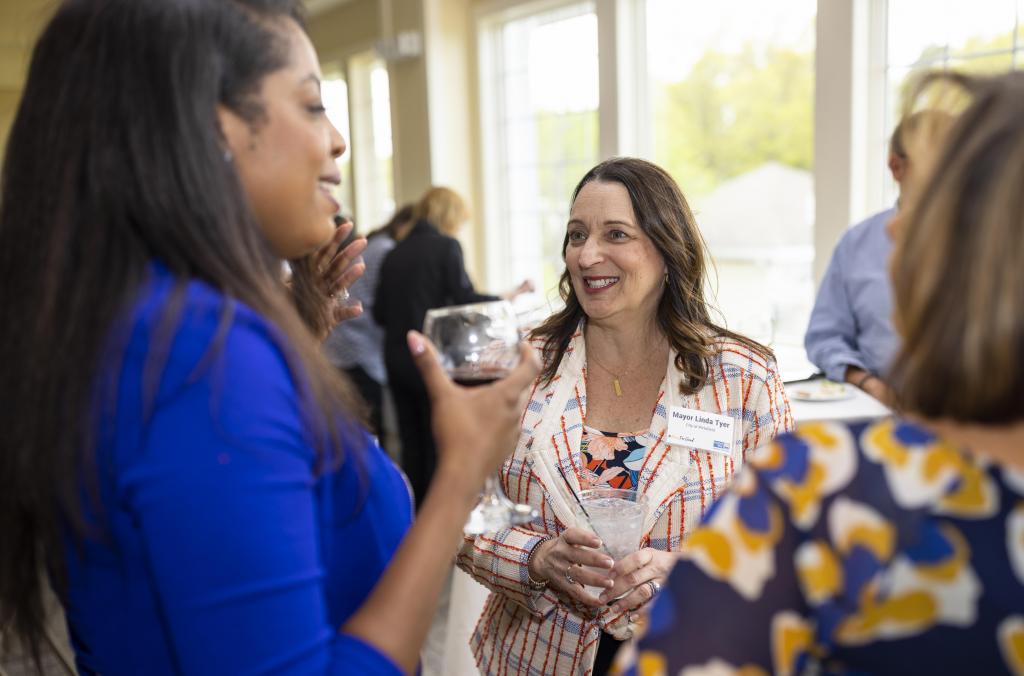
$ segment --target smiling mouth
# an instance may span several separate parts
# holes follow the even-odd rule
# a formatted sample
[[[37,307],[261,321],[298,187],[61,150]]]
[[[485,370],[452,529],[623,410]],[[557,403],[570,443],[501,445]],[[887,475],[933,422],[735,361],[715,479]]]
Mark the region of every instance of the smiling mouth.
[[[583,280],[585,287],[589,290],[600,290],[605,289],[615,284],[619,281],[619,277],[584,277]]]
[[[329,201],[333,208],[331,213],[334,213],[340,210],[340,205],[333,195],[333,187],[340,184],[340,177],[321,177],[318,182],[318,187],[321,192]]]

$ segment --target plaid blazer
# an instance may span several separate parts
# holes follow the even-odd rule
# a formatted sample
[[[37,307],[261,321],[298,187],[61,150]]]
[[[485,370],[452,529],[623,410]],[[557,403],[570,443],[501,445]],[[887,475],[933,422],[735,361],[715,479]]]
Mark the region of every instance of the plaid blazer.
[[[515,452],[502,468],[502,484],[511,500],[532,504],[541,516],[529,525],[466,538],[456,560],[459,566],[492,591],[470,641],[481,674],[589,675],[602,629],[620,639],[631,637],[634,627],[627,614],[581,607],[550,588],[534,592],[528,582],[527,556],[544,536],[555,536],[568,527],[580,524],[573,492],[580,493],[581,442],[586,411],[586,353],[582,331],[576,331],[551,384],[534,383]],[[746,458],[747,452],[794,428],[789,405],[774,360],[766,360],[733,339],[719,338],[708,381],[700,392],[684,396],[679,393],[680,380],[672,352],[647,434],[648,453],[639,477],[638,490],[648,495],[651,510],[645,522],[642,546],[676,551]],[[667,414],[674,405],[732,416],[742,421],[742,445],[729,456],[666,444]]]

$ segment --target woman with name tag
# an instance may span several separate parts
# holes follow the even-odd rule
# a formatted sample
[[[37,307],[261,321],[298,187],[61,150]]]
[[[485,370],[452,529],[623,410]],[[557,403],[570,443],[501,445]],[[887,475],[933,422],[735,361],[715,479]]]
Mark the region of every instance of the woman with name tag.
[[[535,506],[542,517],[533,523],[467,539],[457,563],[492,591],[471,642],[481,673],[601,674],[607,670],[617,645],[637,629],[634,612],[653,597],[676,558],[674,554],[753,449],[793,427],[788,404],[771,350],[714,323],[705,298],[705,245],[683,194],[667,172],[646,161],[619,157],[597,165],[584,176],[575,190],[563,245],[566,268],[559,287],[566,306],[535,330],[531,337],[545,364],[524,414],[518,446],[502,472],[503,487],[511,500]],[[645,497],[648,506],[638,550],[615,562],[579,507],[581,491],[607,487],[632,490]],[[583,586],[605,590],[597,595]]]
[[[864,423],[820,423],[805,425],[759,452],[684,548],[685,552],[651,611],[648,634],[640,641],[639,674],[900,674],[1024,674],[1024,320],[1024,200],[1024,74],[979,79],[947,74],[932,76],[924,84],[953,84],[953,105],[969,105],[930,156],[936,171],[923,172],[901,219],[892,264],[895,324],[902,343],[889,378],[898,406],[906,416]],[[928,86],[918,100],[944,102],[946,93]]]

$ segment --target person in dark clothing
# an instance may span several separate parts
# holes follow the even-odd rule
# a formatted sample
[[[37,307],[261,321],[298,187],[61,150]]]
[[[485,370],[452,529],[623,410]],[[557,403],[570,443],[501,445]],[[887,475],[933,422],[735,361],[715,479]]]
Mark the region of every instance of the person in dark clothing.
[[[371,315],[381,267],[387,255],[411,227],[413,204],[408,204],[396,211],[388,223],[367,235],[367,244],[362,256],[365,266],[364,275],[347,289],[350,295],[349,304],[360,303],[365,313],[338,324],[324,342],[324,351],[330,362],[345,372],[369,407],[369,430],[378,437],[379,445],[385,447],[382,423],[383,391],[387,382],[383,353],[383,331],[375,322]]]
[[[384,352],[388,381],[398,418],[402,466],[410,481],[418,508],[424,496],[434,470],[436,455],[430,423],[431,415],[429,400],[421,378],[408,352],[406,337],[408,330],[421,330],[426,312],[432,308],[495,300],[500,297],[478,293],[466,273],[461,246],[454,236],[468,219],[469,213],[464,201],[455,191],[442,187],[435,187],[428,190],[413,209],[414,224],[408,234],[389,252],[382,265],[372,315],[385,331]],[[502,297],[510,299],[533,288],[532,282],[526,281]]]

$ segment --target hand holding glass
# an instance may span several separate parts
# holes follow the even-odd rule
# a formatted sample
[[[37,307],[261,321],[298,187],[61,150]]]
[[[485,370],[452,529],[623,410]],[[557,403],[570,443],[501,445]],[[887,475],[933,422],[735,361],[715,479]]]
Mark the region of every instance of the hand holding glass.
[[[455,382],[468,387],[483,385],[505,377],[519,362],[519,333],[515,314],[510,303],[503,301],[496,301],[441,308],[427,311],[423,332],[436,347],[442,365]],[[514,504],[504,495],[495,477],[491,476],[486,479],[483,493],[467,522],[464,531],[472,535],[496,531],[515,525],[527,523],[536,517],[537,511],[528,505]]]
[[[582,491],[580,495],[581,506],[593,531],[601,540],[606,551],[616,563],[638,550],[643,534],[643,528],[648,509],[647,495],[631,490],[602,487]],[[597,587],[585,586],[586,591],[596,597],[606,590]]]

